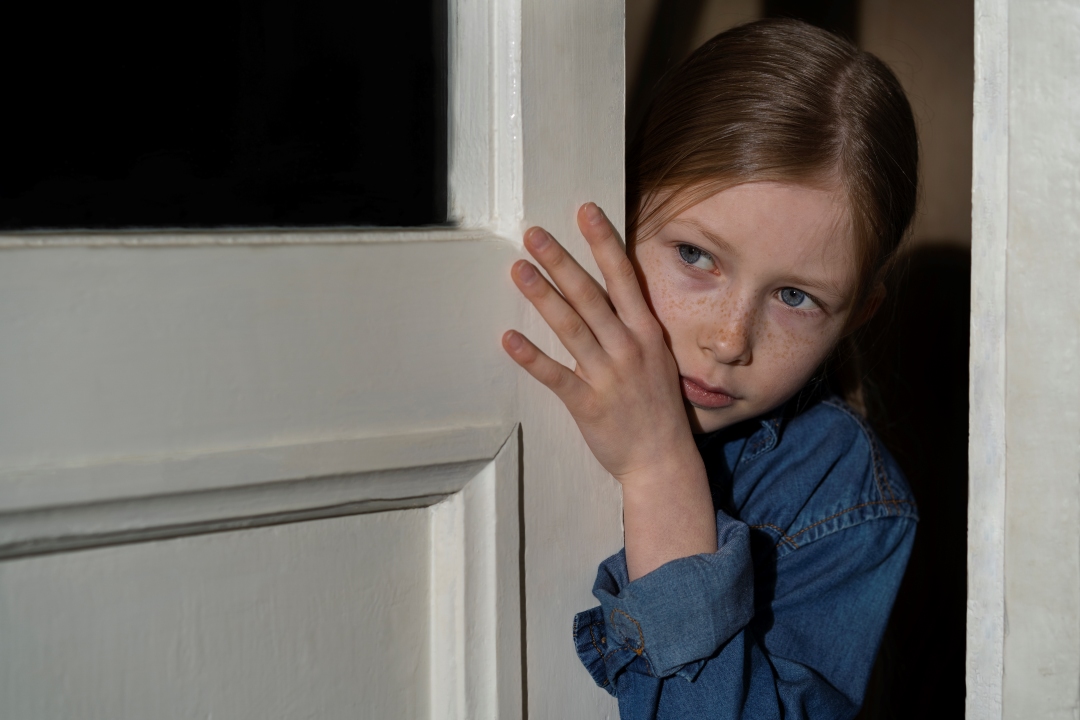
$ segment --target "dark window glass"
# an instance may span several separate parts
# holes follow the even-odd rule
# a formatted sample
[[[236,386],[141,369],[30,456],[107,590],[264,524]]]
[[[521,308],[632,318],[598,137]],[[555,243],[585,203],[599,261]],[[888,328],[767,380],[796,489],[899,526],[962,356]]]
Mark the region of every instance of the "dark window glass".
[[[106,0],[99,2],[5,2],[0,17],[5,131],[0,138],[0,230],[153,227],[426,225],[446,222],[446,0],[396,0],[386,3],[351,0],[199,0],[139,4]]]

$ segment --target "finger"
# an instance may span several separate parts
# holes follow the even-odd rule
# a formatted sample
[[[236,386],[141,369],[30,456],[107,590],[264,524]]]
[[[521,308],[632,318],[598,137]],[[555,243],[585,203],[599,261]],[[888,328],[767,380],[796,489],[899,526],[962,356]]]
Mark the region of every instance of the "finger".
[[[586,323],[602,346],[612,351],[630,340],[624,324],[617,316],[602,286],[588,273],[577,262],[549,233],[538,227],[526,231],[525,243],[528,250],[546,270],[568,303]]]
[[[606,284],[609,296],[620,316],[627,318],[638,316],[642,313],[650,313],[642,292],[634,267],[628,256],[616,229],[603,212],[595,203],[588,202],[579,208],[577,220],[580,230],[589,244]]]
[[[521,334],[512,329],[503,334],[502,345],[511,358],[532,376],[555,393],[566,406],[573,413],[590,389],[586,382],[569,369],[548,356]]]
[[[519,289],[532,304],[555,333],[564,346],[587,373],[589,368],[607,362],[608,356],[594,335],[592,330],[582,317],[550,283],[527,260],[519,260],[512,268],[512,276]]]

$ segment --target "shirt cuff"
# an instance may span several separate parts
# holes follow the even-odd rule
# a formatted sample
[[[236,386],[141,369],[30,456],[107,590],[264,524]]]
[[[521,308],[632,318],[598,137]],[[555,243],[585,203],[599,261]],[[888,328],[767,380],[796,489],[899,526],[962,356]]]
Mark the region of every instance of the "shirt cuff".
[[[658,678],[678,674],[691,681],[695,678],[706,660],[749,622],[753,614],[753,573],[747,526],[718,512],[718,552],[675,559],[630,583],[623,550],[600,564],[592,593],[602,604],[575,617],[575,643],[580,658],[598,684],[614,694],[613,682],[616,675],[639,656],[645,662],[635,664]]]

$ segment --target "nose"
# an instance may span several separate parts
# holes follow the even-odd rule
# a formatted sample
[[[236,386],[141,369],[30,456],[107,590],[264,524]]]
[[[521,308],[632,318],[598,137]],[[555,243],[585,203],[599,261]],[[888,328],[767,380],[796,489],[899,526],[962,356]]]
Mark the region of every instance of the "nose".
[[[740,303],[720,309],[718,320],[711,334],[705,338],[705,349],[712,354],[716,361],[723,364],[740,365],[747,365],[752,361],[753,333],[755,321],[755,312],[750,303]]]

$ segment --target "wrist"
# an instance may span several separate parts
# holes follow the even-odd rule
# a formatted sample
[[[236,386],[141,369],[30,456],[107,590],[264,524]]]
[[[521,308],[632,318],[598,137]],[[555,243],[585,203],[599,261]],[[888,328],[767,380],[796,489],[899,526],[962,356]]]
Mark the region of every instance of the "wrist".
[[[623,487],[624,494],[628,491],[634,492],[638,491],[647,492],[651,490],[671,489],[673,485],[689,483],[708,483],[702,459],[691,439],[687,447],[674,447],[663,454],[654,456],[651,462],[613,476]]]
[[[657,517],[674,517],[691,512],[697,515],[713,517],[714,513],[707,474],[700,456],[693,459],[654,465],[621,479],[624,509],[624,513],[644,514]]]
[[[665,458],[622,479],[624,532],[628,570],[631,580],[641,577],[669,561],[697,554],[715,552],[717,547],[715,517],[708,480],[703,462],[695,447],[690,457]]]

